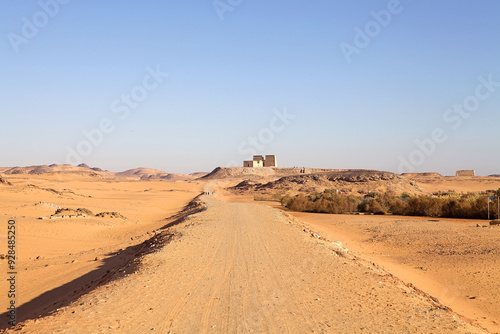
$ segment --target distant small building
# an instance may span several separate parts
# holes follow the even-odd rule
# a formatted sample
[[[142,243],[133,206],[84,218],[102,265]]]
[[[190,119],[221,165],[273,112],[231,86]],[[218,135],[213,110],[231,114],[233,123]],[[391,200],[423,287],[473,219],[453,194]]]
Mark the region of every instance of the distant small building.
[[[251,161],[244,161],[243,163],[243,167],[258,167],[256,168],[265,167],[277,167],[277,163],[276,156],[274,155],[266,155],[265,158],[261,155],[255,155]]]
[[[458,170],[455,175],[456,177],[463,176],[470,177],[474,177],[475,175],[475,170]]]

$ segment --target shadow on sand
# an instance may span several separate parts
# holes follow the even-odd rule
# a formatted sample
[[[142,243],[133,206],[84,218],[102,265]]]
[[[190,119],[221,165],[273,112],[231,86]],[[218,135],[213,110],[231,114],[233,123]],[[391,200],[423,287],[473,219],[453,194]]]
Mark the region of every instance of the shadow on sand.
[[[96,269],[76,279],[61,286],[44,293],[16,309],[17,318],[15,322],[20,323],[26,320],[40,318],[49,315],[58,309],[69,305],[80,297],[90,292],[100,286],[122,278],[126,275],[133,273],[138,269],[141,257],[159,250],[166,245],[175,237],[180,235],[168,229],[181,223],[189,216],[205,210],[205,208],[198,195],[177,214],[164,220],[173,220],[158,230],[158,232],[151,238],[137,245],[128,247],[123,250],[108,254],[102,265]],[[9,312],[5,312],[0,315],[0,333],[9,328],[10,329],[17,330],[22,328],[22,324],[11,326],[9,324]]]

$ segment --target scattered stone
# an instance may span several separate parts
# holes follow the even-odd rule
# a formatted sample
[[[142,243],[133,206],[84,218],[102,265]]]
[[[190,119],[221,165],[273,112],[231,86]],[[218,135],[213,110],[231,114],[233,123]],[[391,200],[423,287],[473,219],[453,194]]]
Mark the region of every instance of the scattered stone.
[[[342,243],[339,241],[337,242],[332,242],[331,244],[334,252],[338,254],[339,255],[343,255],[348,253],[348,249],[343,247]]]
[[[117,212],[102,212],[95,215],[96,217],[107,218],[105,217],[111,218],[113,218],[128,219],[119,213]]]
[[[11,185],[12,185],[10,182],[5,179],[0,175],[0,184]]]

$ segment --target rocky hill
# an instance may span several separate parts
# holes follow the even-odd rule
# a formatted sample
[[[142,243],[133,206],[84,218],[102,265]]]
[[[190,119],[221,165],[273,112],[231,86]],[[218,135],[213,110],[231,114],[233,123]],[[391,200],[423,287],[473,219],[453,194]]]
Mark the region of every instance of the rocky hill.
[[[412,181],[395,173],[381,171],[363,170],[344,170],[340,171],[285,176],[278,179],[278,180],[265,183],[261,183],[251,180],[245,180],[231,189],[238,193],[246,193],[253,192],[261,194],[266,194],[279,193],[286,194],[320,192],[326,189],[334,189],[342,193],[352,193],[365,194],[369,192],[393,192],[399,194],[405,192],[416,194],[427,192]]]
[[[12,184],[0,175],[0,184],[6,185],[10,185]]]
[[[313,168],[293,168],[271,167],[260,168],[242,167],[218,167],[202,178],[207,179],[220,179],[243,178],[249,179],[270,178],[277,178],[290,175],[303,175],[312,173],[316,173],[338,171],[346,171],[344,170],[325,169]]]

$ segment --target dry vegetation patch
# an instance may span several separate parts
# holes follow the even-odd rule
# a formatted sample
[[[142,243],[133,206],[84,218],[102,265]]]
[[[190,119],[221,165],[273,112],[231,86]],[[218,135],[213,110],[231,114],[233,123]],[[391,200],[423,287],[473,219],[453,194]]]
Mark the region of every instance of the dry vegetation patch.
[[[103,212],[96,214],[96,217],[108,218],[112,218],[127,219],[127,218],[123,216],[123,215],[118,212]]]

